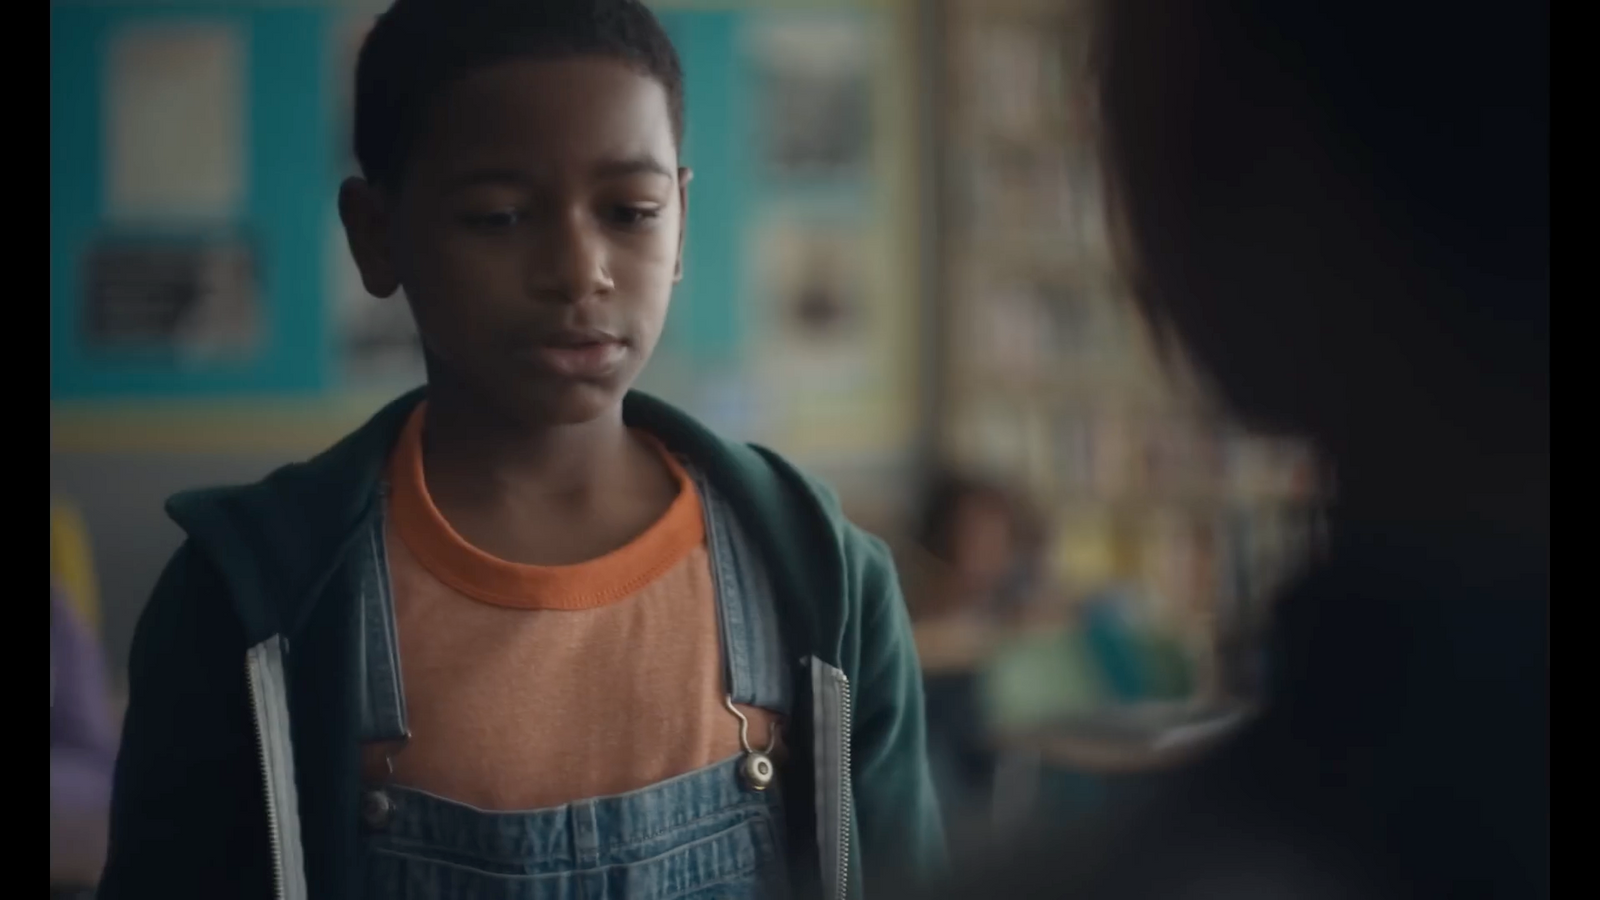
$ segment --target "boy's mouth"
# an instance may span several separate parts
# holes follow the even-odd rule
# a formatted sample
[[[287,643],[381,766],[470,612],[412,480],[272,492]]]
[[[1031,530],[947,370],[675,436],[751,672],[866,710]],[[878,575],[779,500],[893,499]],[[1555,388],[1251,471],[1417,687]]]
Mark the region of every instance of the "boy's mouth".
[[[603,331],[574,329],[561,331],[551,335],[532,349],[531,358],[542,368],[558,376],[577,379],[593,379],[602,378],[614,372],[624,359],[627,349],[625,340]]]
[[[624,343],[621,338],[607,331],[587,328],[564,328],[551,334],[540,343],[548,346],[563,347],[583,347],[597,344]]]

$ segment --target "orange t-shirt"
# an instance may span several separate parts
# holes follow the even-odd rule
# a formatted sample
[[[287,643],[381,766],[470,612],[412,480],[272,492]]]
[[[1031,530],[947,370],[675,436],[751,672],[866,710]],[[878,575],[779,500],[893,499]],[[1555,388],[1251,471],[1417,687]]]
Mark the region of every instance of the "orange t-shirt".
[[[627,545],[596,559],[569,566],[529,566],[497,559],[467,544],[441,515],[426,492],[421,449],[423,410],[420,406],[406,427],[390,463],[391,499],[386,537],[411,741],[393,757],[393,782],[486,810],[527,810],[627,792],[710,765],[741,752],[738,721],[725,707],[726,688],[717,609],[698,492],[679,462],[661,453],[679,483],[679,495],[661,518]],[[771,713],[740,707],[751,720],[751,744],[765,748]],[[368,772],[384,773],[384,747],[365,750]]]

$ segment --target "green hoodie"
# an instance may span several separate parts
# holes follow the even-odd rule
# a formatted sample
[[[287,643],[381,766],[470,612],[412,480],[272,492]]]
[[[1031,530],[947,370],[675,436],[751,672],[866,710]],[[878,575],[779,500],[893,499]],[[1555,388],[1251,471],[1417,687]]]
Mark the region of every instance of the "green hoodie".
[[[101,898],[360,898],[358,708],[363,687],[356,597],[343,573],[363,525],[376,509],[381,473],[408,415],[423,395],[418,390],[389,405],[364,426],[310,462],[284,467],[257,484],[181,494],[167,507],[188,538],[168,564],[138,625],[130,661],[130,699],[115,780],[109,862],[101,886]],[[786,646],[795,660],[796,705],[790,723],[794,763],[783,767],[784,791],[787,803],[790,864],[800,896],[862,897],[865,885],[927,876],[943,864],[942,834],[925,755],[921,678],[896,577],[885,545],[845,521],[832,494],[770,451],[723,440],[668,404],[634,392],[624,401],[624,417],[691,461],[726,500],[770,571]]]

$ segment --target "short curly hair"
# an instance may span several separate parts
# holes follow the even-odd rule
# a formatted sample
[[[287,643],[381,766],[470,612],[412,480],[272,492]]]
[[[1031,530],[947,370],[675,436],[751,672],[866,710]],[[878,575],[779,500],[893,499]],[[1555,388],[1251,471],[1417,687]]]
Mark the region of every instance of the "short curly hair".
[[[512,59],[594,55],[617,59],[658,81],[666,91],[675,141],[681,143],[684,125],[684,92],[682,68],[677,52],[655,15],[638,0],[397,0],[376,21],[361,47],[355,75],[354,151],[365,178],[378,185],[396,185],[401,179],[423,110],[437,91],[469,72]]]

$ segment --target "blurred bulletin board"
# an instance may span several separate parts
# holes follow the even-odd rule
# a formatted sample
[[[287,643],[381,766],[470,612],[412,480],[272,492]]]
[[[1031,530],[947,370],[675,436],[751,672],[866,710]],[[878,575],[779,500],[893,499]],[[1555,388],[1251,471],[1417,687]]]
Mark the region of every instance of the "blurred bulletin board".
[[[917,404],[916,168],[913,9],[908,5],[878,3],[752,16],[740,39],[754,99],[746,120],[761,192],[759,206],[752,211],[747,290],[755,384],[777,419],[762,438],[845,481],[849,470],[905,472]]]
[[[339,227],[335,204],[338,181],[354,171],[348,121],[355,50],[380,3],[99,3],[69,0],[51,5],[51,377],[55,446],[73,449],[278,449],[310,453],[358,422],[385,398],[421,380],[420,354],[402,299],[376,300],[362,291]],[[641,385],[685,406],[727,433],[776,445],[810,465],[905,459],[914,434],[916,343],[913,3],[905,2],[680,2],[653,3],[683,57],[690,113],[683,158],[695,170],[684,274],[661,346]]]
[[[160,399],[313,393],[322,386],[316,279],[322,252],[316,221],[328,172],[318,149],[324,124],[316,106],[303,108],[320,90],[319,13],[306,8],[256,9],[220,5],[98,6],[55,3],[51,5],[51,383],[53,400]]]

